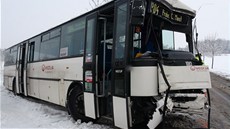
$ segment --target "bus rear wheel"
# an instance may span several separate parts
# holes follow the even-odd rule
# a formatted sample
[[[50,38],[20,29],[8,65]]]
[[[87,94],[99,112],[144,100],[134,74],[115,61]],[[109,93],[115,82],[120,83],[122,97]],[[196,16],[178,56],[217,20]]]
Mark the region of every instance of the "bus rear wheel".
[[[14,78],[13,82],[12,93],[13,91],[14,95],[17,95],[16,86],[16,82]]]
[[[84,104],[83,90],[82,86],[76,86],[74,87],[70,90],[70,91],[68,95],[68,110],[72,117],[76,120],[80,119],[85,122],[87,122],[90,120],[85,117]]]

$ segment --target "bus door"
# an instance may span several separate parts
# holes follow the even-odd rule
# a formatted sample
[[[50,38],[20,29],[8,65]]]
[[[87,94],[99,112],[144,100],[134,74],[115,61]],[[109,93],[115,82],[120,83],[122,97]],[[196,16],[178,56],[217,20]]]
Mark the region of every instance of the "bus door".
[[[19,94],[25,94],[23,95],[27,96],[27,78],[26,80],[27,72],[27,53],[28,43],[22,43],[24,44],[20,44],[18,50],[18,55],[16,65],[17,68],[16,69],[17,74],[16,77],[16,92]]]
[[[95,96],[96,86],[97,81],[96,78],[96,61],[97,61],[95,52],[96,50],[96,42],[97,38],[96,34],[97,24],[97,13],[96,13],[92,15],[91,15],[86,18],[86,27],[85,46],[84,54],[83,69],[83,73],[84,97],[84,101],[85,115],[88,117],[95,119],[98,117],[97,114],[98,113],[97,109],[97,100]]]
[[[98,31],[97,54],[97,65],[96,74],[97,78],[96,93],[96,97],[98,98],[99,112],[100,117],[105,118],[111,122],[113,121],[112,118],[112,98],[111,83],[112,63],[112,56],[113,40],[112,42],[113,34],[113,24],[114,18],[109,16],[103,15],[102,13],[104,12],[100,12],[101,15],[98,16]]]
[[[112,90],[113,95],[112,99],[113,103],[113,109],[114,125],[120,128],[127,129],[132,126],[131,119],[131,112],[129,104],[130,106],[130,100],[128,86],[129,81],[128,76],[128,72],[126,68],[126,65],[127,57],[125,53],[127,53],[126,51],[128,39],[128,24],[129,4],[127,0],[120,0],[115,3],[115,15],[114,40],[113,56],[112,69],[113,74],[112,79]]]
[[[96,14],[94,14],[87,17],[86,24],[86,39],[84,59],[84,87],[85,85],[84,92],[85,112],[86,116],[90,117],[95,119],[100,117],[107,118],[111,120],[112,116],[112,106],[111,85],[111,70],[112,48],[112,44],[111,40],[107,41],[107,38],[110,39],[112,38],[112,34],[113,18],[108,18],[104,16],[100,16]]]

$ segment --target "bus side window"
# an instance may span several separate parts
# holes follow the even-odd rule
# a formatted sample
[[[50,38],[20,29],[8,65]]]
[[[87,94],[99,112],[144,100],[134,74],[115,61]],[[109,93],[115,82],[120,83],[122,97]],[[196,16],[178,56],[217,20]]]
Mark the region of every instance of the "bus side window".
[[[28,62],[39,61],[40,49],[41,40],[41,36],[38,36],[34,38],[29,40],[30,45],[29,43],[28,59]]]
[[[28,60],[29,62],[33,62],[34,60],[34,50],[35,42],[31,42],[30,44],[29,51],[29,55]]]
[[[8,49],[4,51],[4,57],[5,57],[4,61],[5,61],[4,65],[6,66],[10,65],[10,49]]]
[[[63,57],[78,56],[83,55],[84,51],[85,30],[85,18],[81,18],[68,23],[62,26],[61,36],[61,40],[60,53],[59,57]]]
[[[41,36],[42,40],[40,48],[40,60],[46,60],[55,59],[59,57],[60,43],[60,32],[59,34],[60,29],[56,28],[58,29],[53,30],[50,32],[43,35]]]

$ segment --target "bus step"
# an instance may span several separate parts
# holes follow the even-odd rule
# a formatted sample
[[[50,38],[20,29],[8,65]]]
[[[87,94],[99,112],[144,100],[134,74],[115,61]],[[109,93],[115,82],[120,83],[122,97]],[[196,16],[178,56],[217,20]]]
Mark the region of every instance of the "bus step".
[[[113,118],[109,116],[101,116],[97,121],[96,123],[101,124],[109,125],[113,125]]]

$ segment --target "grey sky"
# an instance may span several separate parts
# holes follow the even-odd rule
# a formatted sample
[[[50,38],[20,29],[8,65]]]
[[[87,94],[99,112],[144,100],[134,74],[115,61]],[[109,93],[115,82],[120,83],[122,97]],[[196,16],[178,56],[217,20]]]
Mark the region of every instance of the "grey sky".
[[[1,48],[6,48],[20,42],[55,26],[66,21],[86,12],[89,8],[90,10],[89,0],[1,0]],[[180,0],[192,8],[196,10],[200,9],[197,15],[197,22],[199,34],[200,39],[203,39],[207,36],[211,34],[217,33],[218,38],[222,38],[230,40],[230,4],[229,0]]]
[[[230,1],[228,0],[180,0],[183,2],[195,10],[196,10],[197,14],[196,19],[197,19],[197,23],[199,35],[199,39],[202,40],[209,35],[217,34],[217,38],[222,38],[230,40]]]

